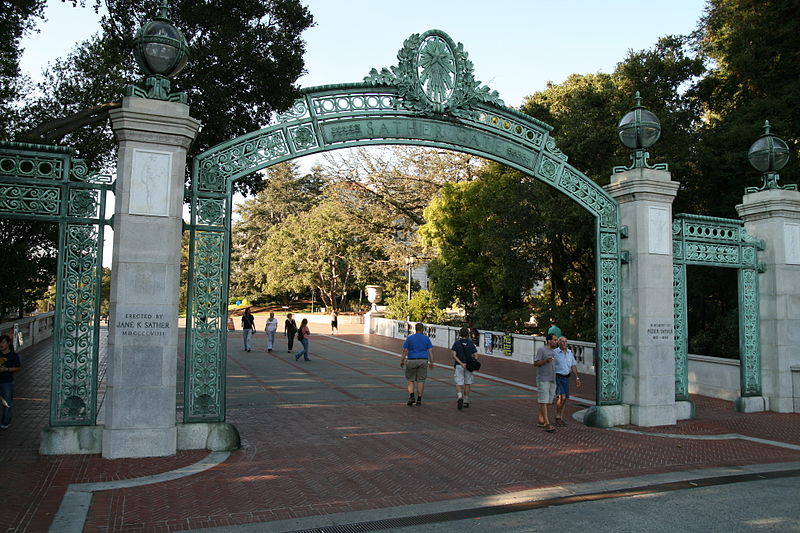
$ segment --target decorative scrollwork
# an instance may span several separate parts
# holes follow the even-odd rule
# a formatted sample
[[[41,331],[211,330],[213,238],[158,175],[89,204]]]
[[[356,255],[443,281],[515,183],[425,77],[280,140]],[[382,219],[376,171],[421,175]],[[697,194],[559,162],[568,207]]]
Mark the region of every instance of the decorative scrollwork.
[[[69,197],[68,212],[71,217],[92,218],[98,216],[99,201],[98,200],[98,191],[94,190],[80,189],[71,189]]]
[[[675,380],[675,401],[685,401],[689,400],[688,391],[688,325],[686,283],[686,266],[681,264],[673,264],[673,288],[674,332]]]
[[[450,113],[459,116],[479,103],[486,103],[498,106],[505,106],[498,93],[474,80],[474,67],[463,47],[462,43],[455,44],[447,34],[438,30],[429,30],[421,35],[414,34],[404,41],[404,45],[398,52],[398,65],[378,70],[373,68],[363,81],[374,86],[393,86],[398,88],[404,106],[414,111],[422,113]]]
[[[187,333],[187,393],[184,419],[188,422],[194,421],[223,420],[224,370],[227,307],[223,297],[226,280],[224,274],[225,234],[218,231],[194,231],[194,253],[191,259],[192,263],[190,328]]]
[[[61,203],[60,188],[43,186],[25,186],[24,185],[0,185],[0,213],[17,214],[34,214],[52,216],[58,216]]]
[[[89,183],[103,183],[107,184],[112,182],[113,180],[112,176],[106,174],[102,174],[96,171],[90,171],[84,160],[80,159],[73,159],[70,175],[73,179]]]
[[[758,261],[757,251],[764,248],[763,242],[746,233],[742,220],[707,217],[696,215],[678,214],[673,221],[673,263],[675,270],[689,264],[719,266],[739,269],[740,300],[739,317],[740,331],[741,393],[743,397],[761,395],[760,324],[758,286],[758,273],[763,267]],[[676,286],[675,292],[676,304],[676,386],[684,387],[684,381],[688,382],[687,371],[683,363],[687,356],[688,344],[685,339],[688,335],[686,323],[685,298],[678,291],[686,288]],[[679,296],[683,301],[679,310]],[[682,337],[677,337],[680,330]]]
[[[52,416],[53,422],[59,425],[74,425],[93,424],[96,411],[96,392],[95,371],[98,360],[98,347],[95,341],[94,328],[96,322],[97,298],[99,294],[99,274],[101,266],[100,248],[101,236],[98,226],[82,224],[68,224],[66,228],[64,254],[60,261],[59,277],[62,283],[57,300],[57,315],[61,323],[57,341],[54,345],[54,379],[55,411]]]
[[[227,148],[214,153],[211,157],[202,160],[200,166],[199,187],[200,191],[217,192],[224,192],[226,180],[242,172],[259,166],[272,160],[290,154],[287,142],[282,131],[266,131],[259,135],[242,141],[235,142]]]
[[[283,113],[277,113],[277,122],[286,122],[310,117],[309,116],[308,108],[305,99],[296,99],[292,106],[292,107]]]
[[[289,128],[289,134],[296,151],[302,151],[317,147],[319,144],[312,126],[309,124],[305,124],[293,128]]]
[[[197,224],[213,226],[223,226],[225,218],[226,201],[222,199],[198,199],[197,218]]]
[[[758,284],[758,274],[756,269],[741,269],[739,273],[739,288],[741,295],[740,326],[742,330],[741,365],[741,396],[758,396],[762,395],[761,378],[761,353]]]
[[[607,258],[600,261],[601,274],[599,278],[598,298],[598,313],[599,317],[598,332],[598,389],[597,393],[598,403],[602,405],[615,404],[621,402],[621,367],[619,333],[619,260],[615,258]]]

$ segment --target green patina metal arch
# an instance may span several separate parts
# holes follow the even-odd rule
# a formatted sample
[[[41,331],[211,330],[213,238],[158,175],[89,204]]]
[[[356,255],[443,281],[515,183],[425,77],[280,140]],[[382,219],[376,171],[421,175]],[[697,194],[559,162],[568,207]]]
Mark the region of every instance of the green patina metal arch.
[[[496,93],[473,78],[473,67],[462,47],[438,29],[410,36],[398,53],[399,65],[379,71],[373,69],[362,83],[324,86],[306,89],[290,110],[277,116],[277,123],[211,148],[194,159],[192,172],[188,306],[186,336],[185,422],[224,421],[227,294],[232,184],[236,179],[263,168],[298,157],[341,148],[375,145],[400,144],[442,148],[469,153],[508,165],[542,181],[575,200],[596,218],[598,365],[598,405],[616,404],[621,401],[619,278],[621,260],[618,204],[600,186],[567,163],[567,157],[557,149],[549,125],[505,106]]]
[[[762,395],[761,376],[760,329],[758,273],[764,271],[764,265],[758,262],[758,251],[764,249],[764,242],[746,233],[742,221],[696,215],[680,214],[673,219],[674,324],[675,328],[675,400],[688,401],[688,327],[686,281],[686,265],[712,266],[738,269],[739,302],[740,387],[741,397],[758,396]]]
[[[50,426],[92,425],[96,424],[103,236],[105,226],[112,223],[106,219],[106,193],[114,190],[111,177],[90,171],[83,161],[73,157],[74,149],[58,146],[0,142],[0,217],[53,222],[59,225],[55,318],[52,364],[50,406]]]

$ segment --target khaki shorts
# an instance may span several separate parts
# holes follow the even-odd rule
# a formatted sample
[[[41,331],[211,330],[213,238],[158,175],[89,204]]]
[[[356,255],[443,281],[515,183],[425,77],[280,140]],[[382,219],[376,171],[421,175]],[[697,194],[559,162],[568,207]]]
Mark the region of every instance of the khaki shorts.
[[[460,365],[456,365],[454,369],[454,381],[457,386],[469,385],[473,384],[474,380],[474,373],[466,370]]]
[[[426,381],[428,368],[428,359],[407,359],[405,363],[405,376],[407,381],[412,382],[422,382]]]
[[[537,381],[538,395],[538,404],[552,404],[554,400],[555,395],[556,383],[553,381]]]

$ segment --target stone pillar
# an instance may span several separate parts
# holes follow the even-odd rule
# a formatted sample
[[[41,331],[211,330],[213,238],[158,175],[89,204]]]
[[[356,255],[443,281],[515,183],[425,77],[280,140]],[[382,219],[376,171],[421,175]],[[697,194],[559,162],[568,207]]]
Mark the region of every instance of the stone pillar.
[[[605,189],[620,204],[620,224],[628,227],[628,238],[621,243],[622,249],[629,252],[629,262],[621,267],[621,286],[622,402],[630,406],[630,423],[642,426],[670,425],[676,423],[675,384],[672,225],[672,204],[679,185],[672,180],[668,171],[638,168],[612,175],[611,182]]]
[[[179,283],[186,152],[201,123],[189,116],[189,108],[184,104],[126,96],[121,108],[109,112],[118,145],[118,156],[108,344],[108,363],[102,454],[105,458],[164,456],[176,453],[176,378],[178,327]]]
[[[800,365],[800,264],[800,192],[781,189],[769,189],[744,195],[742,204],[735,206],[744,223],[745,229],[750,235],[765,240],[765,249],[758,256],[766,268],[759,278],[762,391],[765,405],[758,409],[754,406],[748,407],[744,401],[749,398],[737,399],[737,405],[747,411],[767,409],[778,412],[800,412],[797,393],[793,392],[792,367]]]

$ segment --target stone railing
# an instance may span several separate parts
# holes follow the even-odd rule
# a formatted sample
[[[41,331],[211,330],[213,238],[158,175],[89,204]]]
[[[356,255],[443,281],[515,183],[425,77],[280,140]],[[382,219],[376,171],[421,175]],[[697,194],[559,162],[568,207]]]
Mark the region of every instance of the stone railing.
[[[14,339],[15,351],[21,352],[42,341],[52,337],[54,330],[54,312],[51,311],[7,322],[0,324],[0,334],[5,334],[10,336]]]

